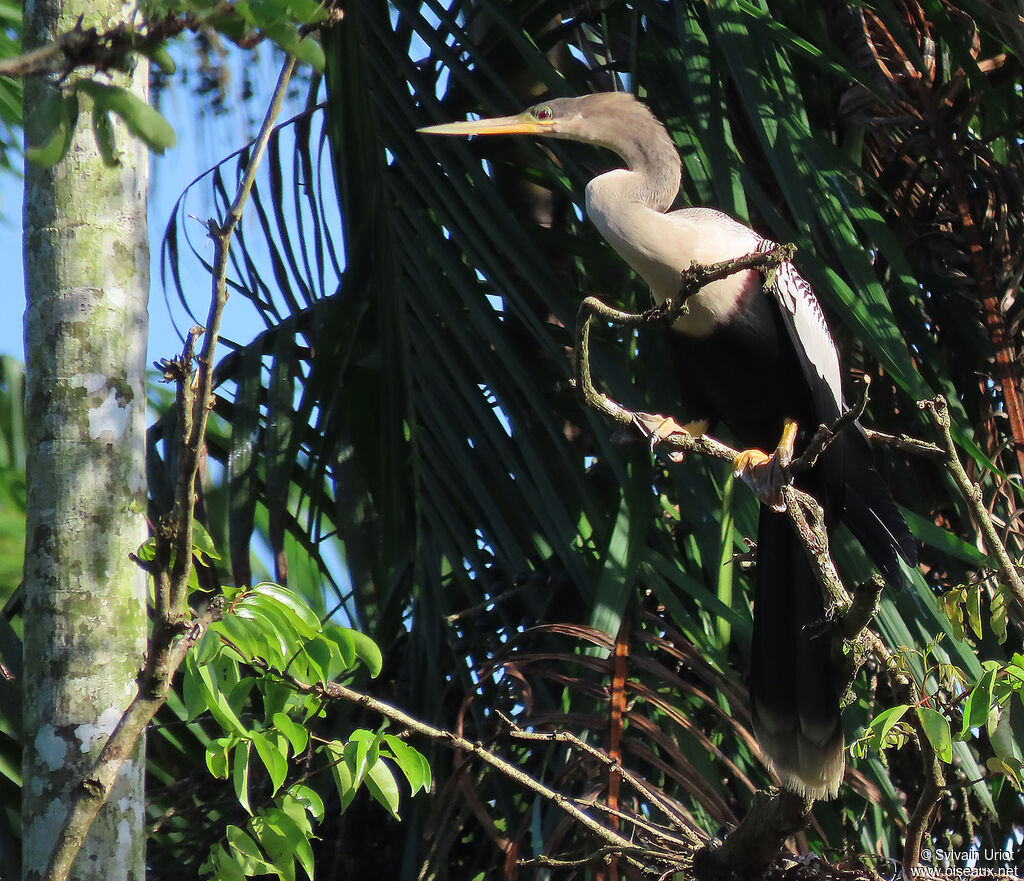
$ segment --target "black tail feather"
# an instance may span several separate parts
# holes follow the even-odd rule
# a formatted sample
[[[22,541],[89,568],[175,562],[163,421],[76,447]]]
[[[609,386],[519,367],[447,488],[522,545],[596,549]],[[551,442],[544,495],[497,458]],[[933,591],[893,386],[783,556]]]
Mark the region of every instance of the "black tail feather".
[[[826,625],[820,585],[789,518],[762,506],[759,523],[750,686],[756,738],[787,789],[815,798],[835,796],[844,773],[844,748],[835,670],[831,655],[831,633]]]

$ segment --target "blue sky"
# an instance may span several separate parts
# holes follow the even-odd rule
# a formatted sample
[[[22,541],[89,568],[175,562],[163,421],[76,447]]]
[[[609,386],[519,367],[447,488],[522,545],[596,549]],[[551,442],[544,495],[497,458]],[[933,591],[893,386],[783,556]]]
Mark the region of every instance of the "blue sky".
[[[150,298],[150,331],[149,362],[178,353],[181,343],[159,281],[160,240],[177,198],[191,180],[254,137],[262,120],[266,96],[278,76],[279,53],[263,47],[252,53],[232,52],[228,57],[227,68],[231,73],[223,112],[202,111],[203,103],[193,95],[193,84],[199,80],[196,71],[187,66],[195,54],[178,49],[175,60],[186,62],[159,97],[159,108],[173,125],[179,144],[162,156],[151,155],[151,183],[149,207],[152,282]],[[0,353],[23,359],[22,322],[25,301],[21,248],[22,184],[14,174],[0,174],[0,262],[8,279],[4,296],[6,321],[0,323]],[[232,337],[243,341],[262,329],[262,325],[244,303],[229,303],[224,329]],[[279,117],[282,121],[301,109],[304,95],[296,94]],[[172,306],[179,325],[187,329],[192,324],[175,302]],[[189,206],[193,213],[209,208],[194,199]],[[197,290],[209,285],[208,277],[194,279]],[[250,85],[255,96],[247,102],[240,97]],[[196,308],[205,316],[206,304],[197,301]]]

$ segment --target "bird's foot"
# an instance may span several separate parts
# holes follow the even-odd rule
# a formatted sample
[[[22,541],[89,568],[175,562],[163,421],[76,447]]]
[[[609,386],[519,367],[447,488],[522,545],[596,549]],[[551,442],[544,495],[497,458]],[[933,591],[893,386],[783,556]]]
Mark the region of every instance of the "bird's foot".
[[[748,449],[740,452],[733,460],[734,477],[744,481],[761,501],[779,512],[784,511],[786,506],[781,494],[781,488],[787,479],[776,455],[769,455],[758,449]]]
[[[633,419],[635,425],[649,439],[651,451],[674,435],[683,434],[695,437],[699,437],[706,433],[709,424],[707,420],[697,420],[681,425],[671,417],[666,417],[659,414],[636,412]],[[667,455],[670,461],[677,463],[683,461],[684,453],[680,450],[674,450]]]
[[[770,455],[758,449],[747,449],[740,452],[733,460],[734,476],[746,482],[761,501],[779,512],[785,511],[786,506],[780,489],[790,480],[789,468],[792,458],[798,427],[795,421],[787,419],[776,451]]]

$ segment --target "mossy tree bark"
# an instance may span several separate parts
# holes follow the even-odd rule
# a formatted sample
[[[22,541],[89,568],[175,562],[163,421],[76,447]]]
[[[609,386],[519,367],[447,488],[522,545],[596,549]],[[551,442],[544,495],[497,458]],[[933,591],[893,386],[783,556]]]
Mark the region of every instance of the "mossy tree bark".
[[[145,149],[114,119],[120,165],[105,167],[96,145],[85,106],[69,154],[51,169],[26,167],[23,235],[27,300],[25,319],[28,510],[25,569],[24,695],[23,878],[32,881],[42,876],[71,793],[78,787],[133,694],[146,647],[146,583],[142,572],[128,557],[145,538],[145,375],[149,257],[146,217],[148,158]],[[113,795],[94,824],[72,871],[73,879],[144,879],[143,743],[133,761],[126,762]],[[30,0],[24,6],[24,41],[30,49],[75,26],[78,20],[102,30],[131,17],[132,8],[107,0]],[[43,133],[37,111],[55,85],[38,77],[26,83],[24,116],[27,140],[37,144]],[[146,97],[149,67],[142,59],[130,75],[114,74],[114,81]]]

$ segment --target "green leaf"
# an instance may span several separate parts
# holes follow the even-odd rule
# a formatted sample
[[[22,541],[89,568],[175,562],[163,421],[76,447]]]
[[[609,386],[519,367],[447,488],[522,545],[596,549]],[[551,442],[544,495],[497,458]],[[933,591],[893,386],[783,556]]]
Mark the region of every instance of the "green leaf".
[[[869,726],[871,732],[870,743],[872,749],[879,750],[887,746],[887,738],[893,727],[899,722],[910,707],[905,703],[885,710],[877,715],[871,722]]]
[[[366,635],[358,631],[350,630],[349,632],[353,642],[356,654],[366,665],[372,678],[376,678],[381,672],[383,665],[383,659],[380,650],[374,641]]]
[[[353,800],[357,788],[351,770],[349,763],[346,759],[344,746],[338,741],[331,741],[323,746],[323,751],[327,754],[336,788],[341,802],[342,813]]]
[[[227,851],[222,845],[216,844],[211,850],[217,881],[245,881],[246,877],[241,867],[232,854]]]
[[[194,655],[190,653],[186,660],[182,681],[182,699],[186,714],[186,721],[192,721],[207,709],[205,696],[198,679]]]
[[[251,734],[252,742],[262,762],[266,767],[272,781],[272,794],[276,794],[285,780],[287,773],[287,755],[275,744],[260,732],[254,730]]]
[[[302,824],[296,822],[294,818],[285,811],[277,808],[271,808],[266,811],[267,820],[286,840],[295,858],[299,863],[310,880],[314,880],[314,856],[309,841],[309,827],[302,811]]]
[[[294,753],[297,757],[305,750],[308,743],[309,733],[304,727],[292,719],[287,714],[278,712],[273,715],[272,720],[275,727],[285,735],[291,744]]]
[[[981,613],[981,584],[971,586],[968,590],[965,605],[966,606],[968,622],[974,634],[979,640],[982,636]]]
[[[335,642],[319,636],[317,639],[307,642],[303,648],[304,656],[309,666],[310,672],[317,680],[325,682],[333,680],[350,665],[345,665]]]
[[[951,762],[953,754],[952,740],[949,721],[941,714],[930,707],[918,706],[917,713],[928,739],[940,760],[947,764]]]
[[[238,716],[242,715],[248,702],[249,696],[256,683],[255,677],[248,676],[243,678],[226,690],[225,697],[228,704]]]
[[[308,36],[302,38],[293,26],[281,24],[268,24],[260,26],[264,33],[286,52],[295,56],[298,61],[310,65],[319,72],[323,70],[325,62],[325,58],[322,46],[315,38]]]
[[[313,837],[313,828],[305,804],[294,797],[293,789],[288,789],[278,801],[279,806],[307,839]]]
[[[367,788],[376,800],[390,812],[396,819],[400,819],[398,812],[399,800],[399,791],[394,775],[383,758],[379,760],[369,768],[365,778]]]
[[[87,94],[94,102],[97,108],[115,114],[123,120],[133,135],[142,139],[150,148],[159,153],[176,144],[176,137],[172,128],[160,113],[140,98],[124,88],[100,83],[90,79],[76,81],[74,88]]]
[[[319,618],[302,596],[290,589],[270,582],[265,582],[257,585],[253,588],[253,595],[267,598],[272,600],[281,607],[299,634],[308,639],[312,639],[322,632],[322,627]]]
[[[331,625],[324,628],[324,637],[329,639],[337,648],[340,653],[345,669],[351,668],[356,662],[356,654],[355,641],[353,635],[356,631],[339,625]]]
[[[1009,708],[996,706],[987,719],[986,728],[990,743],[996,756],[1003,757],[1019,757],[1020,749],[1015,740],[1010,722],[1010,715]]]
[[[263,813],[252,821],[253,829],[259,842],[269,857],[276,873],[285,881],[295,881],[295,872],[293,846],[284,830]]]
[[[231,748],[238,742],[232,737],[222,737],[211,741],[206,747],[206,764],[212,775],[218,779],[227,779],[229,775],[228,767]]]
[[[70,147],[78,117],[79,107],[77,95],[72,92],[66,95],[57,92],[48,94],[37,110],[40,119],[39,126],[45,133],[41,143],[29,146],[25,152],[26,157],[34,164],[44,167],[49,167],[57,163],[67,152]]]
[[[363,729],[356,729],[350,736],[349,742],[345,745],[344,754],[352,773],[354,787],[358,788],[369,768],[377,762],[379,755],[379,746],[383,735]]]
[[[254,627],[248,620],[232,611],[226,613],[222,619],[211,624],[208,632],[219,634],[225,638],[228,650],[239,655],[239,659],[247,663],[254,657],[264,657],[267,650],[266,642],[259,627]]]
[[[986,727],[992,708],[992,694],[996,673],[996,669],[990,669],[981,678],[978,683],[970,692],[965,702],[963,718],[963,724],[960,737],[967,737],[972,729]]]
[[[219,654],[221,650],[221,642],[219,638],[207,631],[199,641],[191,653],[197,666],[202,666],[213,662]]]
[[[141,561],[149,562],[155,559],[156,551],[156,541],[155,537],[150,537],[136,550],[136,555]]]
[[[408,781],[413,795],[420,789],[428,791],[431,784],[431,771],[427,759],[416,749],[394,735],[384,734],[383,741],[391,752],[394,760]]]
[[[157,65],[162,73],[168,76],[174,75],[176,69],[176,65],[172,57],[165,44],[161,43],[153,45],[145,45],[139,49],[140,53],[146,55],[151,61]]]
[[[195,676],[207,708],[225,731],[236,733],[243,737],[248,736],[248,731],[238,718],[219,686],[214,680],[212,670],[209,664],[200,665],[194,665]],[[194,663],[190,654],[189,659]]]
[[[235,606],[232,615],[243,622],[249,633],[250,646],[256,650],[253,654],[267,662],[270,666],[280,670],[284,669],[293,651],[300,645],[298,636],[284,617],[271,603],[261,607],[258,602],[249,602],[247,598]]]
[[[993,756],[986,761],[986,765],[989,770],[996,774],[1004,774],[1012,780],[1017,790],[1020,791],[1024,786],[1021,773],[1024,769],[1024,764],[1017,758],[1006,756]]]
[[[270,865],[265,861],[263,854],[255,840],[245,831],[236,825],[230,824],[225,829],[225,836],[231,848],[235,852],[244,873],[248,876],[272,872]]]
[[[203,563],[206,564],[212,561],[219,561],[221,558],[216,549],[214,541],[207,530],[199,520],[193,520],[193,555]]]
[[[321,797],[315,790],[308,786],[303,784],[299,784],[291,787],[290,794],[295,801],[303,806],[306,811],[312,815],[317,822],[322,821],[325,814],[325,806]]]
[[[249,800],[249,766],[251,745],[249,741],[244,741],[239,743],[234,752],[232,772],[232,781],[235,794],[240,804],[247,813],[253,815]]]

